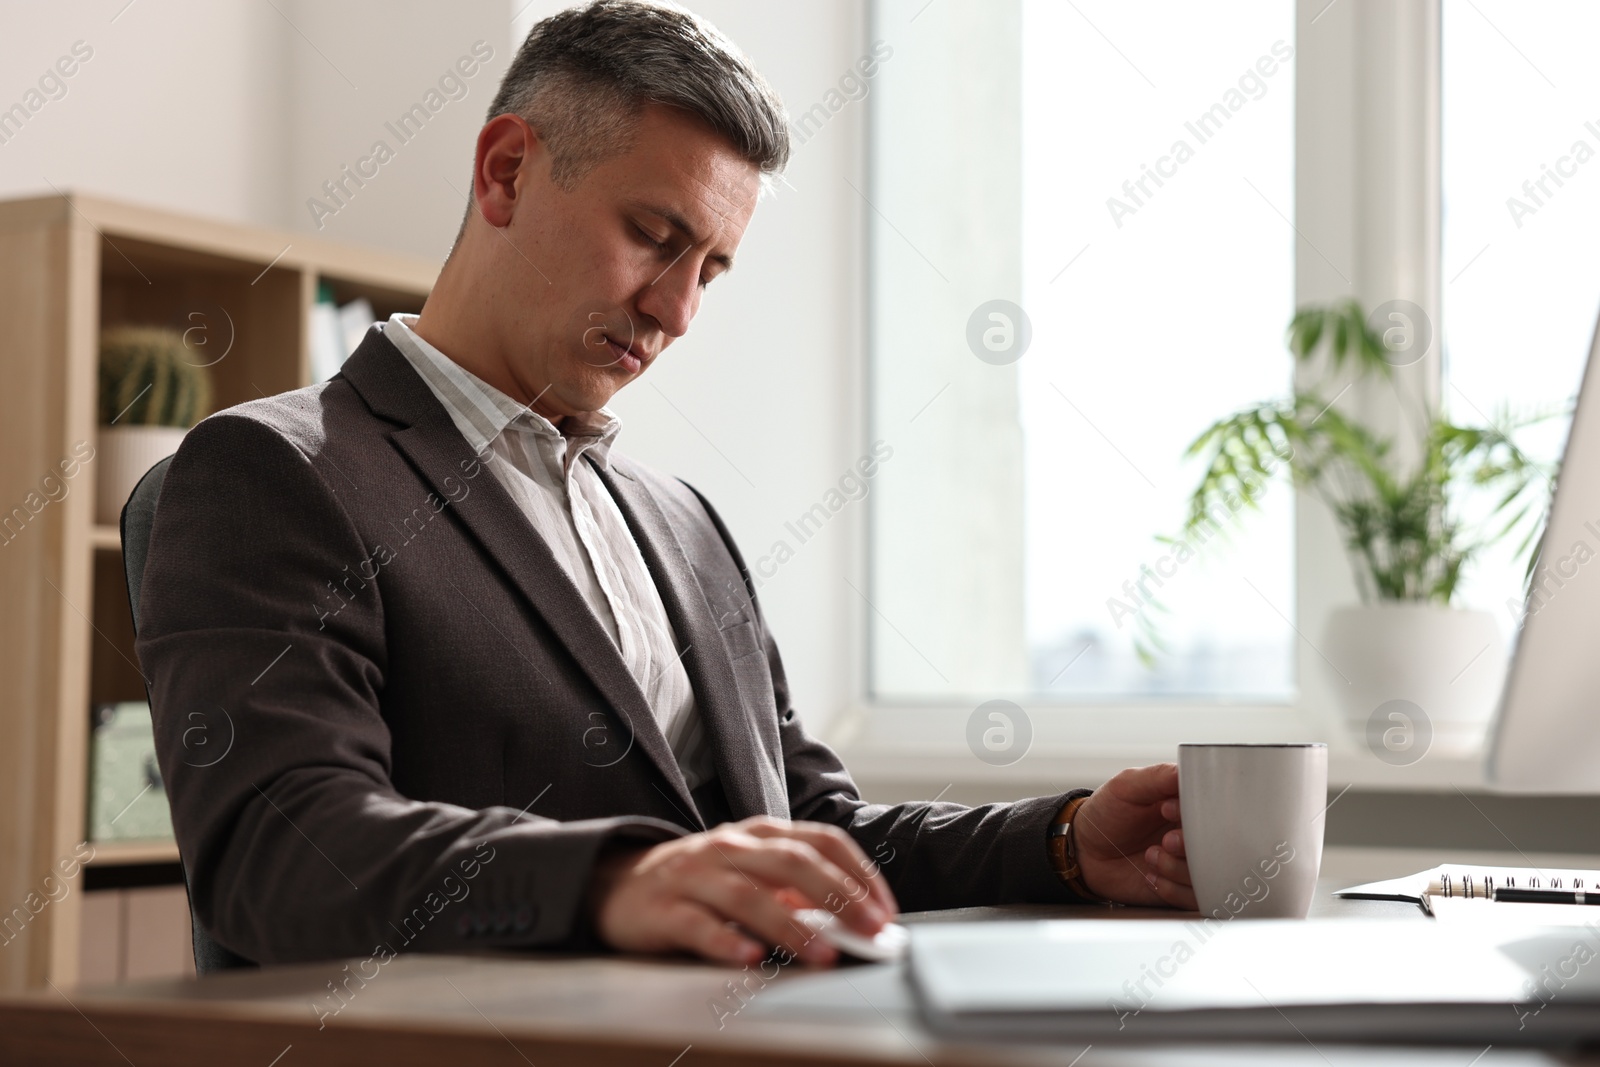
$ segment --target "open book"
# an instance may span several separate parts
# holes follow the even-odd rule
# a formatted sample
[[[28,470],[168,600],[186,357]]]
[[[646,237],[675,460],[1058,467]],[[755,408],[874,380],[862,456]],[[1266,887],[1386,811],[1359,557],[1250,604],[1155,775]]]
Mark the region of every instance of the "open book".
[[[1482,914],[1475,909],[1463,912],[1460,904],[1492,902],[1501,907],[1510,906],[1494,899],[1496,890],[1516,889],[1586,891],[1591,903],[1600,902],[1600,870],[1464,865],[1444,865],[1405,877],[1360,885],[1337,891],[1334,896],[1349,899],[1397,900],[1417,903],[1426,911],[1440,918]],[[1600,911],[1576,910],[1565,904],[1522,904],[1515,905],[1518,909],[1537,908],[1542,913],[1538,921],[1583,922],[1600,918]]]

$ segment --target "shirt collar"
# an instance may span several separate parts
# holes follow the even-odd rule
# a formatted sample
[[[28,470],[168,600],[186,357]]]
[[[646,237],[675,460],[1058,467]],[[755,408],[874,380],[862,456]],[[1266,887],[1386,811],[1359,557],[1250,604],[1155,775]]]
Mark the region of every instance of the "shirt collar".
[[[509,426],[555,441],[564,438],[590,453],[602,468],[609,468],[609,451],[621,427],[621,421],[608,407],[566,417],[562,429],[467,370],[414,332],[415,314],[396,313],[383,325],[385,336],[399,349],[437,398],[474,451],[480,454]]]

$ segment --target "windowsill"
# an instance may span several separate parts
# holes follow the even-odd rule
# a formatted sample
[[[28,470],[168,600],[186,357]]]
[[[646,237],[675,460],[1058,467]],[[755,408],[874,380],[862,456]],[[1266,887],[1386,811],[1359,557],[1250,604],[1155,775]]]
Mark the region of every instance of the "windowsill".
[[[895,750],[851,744],[836,747],[840,756],[855,778],[887,783],[942,782],[971,785],[1021,785],[1038,782],[1061,783],[1057,788],[1098,785],[1126,767],[1175,760],[1174,749],[1130,749],[1114,752],[1053,751],[1034,748],[1019,763],[995,768],[973,758],[970,752],[920,747]],[[1355,788],[1383,791],[1483,791],[1487,788],[1481,756],[1468,757],[1429,755],[1417,763],[1406,767],[1393,767],[1371,757],[1330,751],[1329,784],[1331,789]]]
[[[1431,750],[1410,765],[1392,765],[1381,760],[1336,721],[1326,721],[1287,707],[1206,707],[1202,718],[1195,715],[1200,709],[1161,707],[1046,708],[1030,712],[1033,740],[1019,760],[1002,767],[980,761],[965,742],[969,709],[871,705],[845,714],[827,731],[829,740],[855,778],[888,787],[958,785],[1036,791],[1097,785],[1124,768],[1175,759],[1179,742],[1226,739],[1243,742],[1322,741],[1329,745],[1329,789],[1417,792],[1487,792],[1484,753],[1457,754]]]

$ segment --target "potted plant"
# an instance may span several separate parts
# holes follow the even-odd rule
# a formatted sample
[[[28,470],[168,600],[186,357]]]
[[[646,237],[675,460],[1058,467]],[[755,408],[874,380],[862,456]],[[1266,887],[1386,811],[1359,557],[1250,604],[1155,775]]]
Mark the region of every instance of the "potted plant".
[[[1317,644],[1351,730],[1371,744],[1387,744],[1391,729],[1416,729],[1419,710],[1438,750],[1466,752],[1481,744],[1499,697],[1506,666],[1504,641],[1492,613],[1459,608],[1454,602],[1463,570],[1484,550],[1508,537],[1520,536],[1519,555],[1538,539],[1554,468],[1531,459],[1513,442],[1513,433],[1556,412],[1515,419],[1505,412],[1485,426],[1458,425],[1425,402],[1403,413],[1414,447],[1406,455],[1390,440],[1340,412],[1322,384],[1238,412],[1206,428],[1185,453],[1203,459],[1205,470],[1189,500],[1184,540],[1215,531],[1219,523],[1255,507],[1273,479],[1284,477],[1324,501],[1340,530],[1362,603],[1333,611]],[[1297,363],[1310,365],[1322,353],[1324,381],[1349,365],[1359,378],[1391,379],[1400,360],[1370,324],[1358,302],[1307,307],[1292,317],[1287,344]],[[1160,644],[1147,622],[1143,647]]]
[[[114,525],[139,479],[157,462],[175,452],[186,431],[206,413],[210,402],[210,382],[205,368],[190,361],[182,335],[171,329],[146,326],[115,326],[102,331],[99,364],[99,427],[97,501],[96,522]]]

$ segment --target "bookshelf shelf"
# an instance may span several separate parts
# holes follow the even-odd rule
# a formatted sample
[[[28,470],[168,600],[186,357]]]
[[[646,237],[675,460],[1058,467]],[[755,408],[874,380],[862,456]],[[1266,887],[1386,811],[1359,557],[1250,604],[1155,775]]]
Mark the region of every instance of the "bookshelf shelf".
[[[0,379],[6,382],[5,416],[0,423],[0,604],[0,677],[7,679],[8,699],[0,704],[0,780],[7,786],[0,822],[6,861],[0,865],[0,920],[23,908],[0,959],[0,993],[75,983],[79,975],[84,892],[71,892],[34,914],[23,905],[51,879],[62,880],[85,836],[90,708],[99,703],[147,698],[136,658],[117,527],[95,522],[94,461],[77,464],[62,493],[59,463],[96,439],[98,339],[101,328],[124,323],[207,328],[227,352],[211,366],[214,410],[310,384],[310,317],[320,283],[327,282],[340,302],[366,297],[379,315],[420,308],[437,274],[437,265],[408,257],[335,245],[311,236],[206,220],[75,193],[0,202]],[[92,868],[171,863],[179,857],[172,842],[103,842],[96,845]]]
[[[113,841],[97,842],[93,844],[94,854],[86,865],[92,867],[102,867],[179,862],[179,853],[175,841]]]

